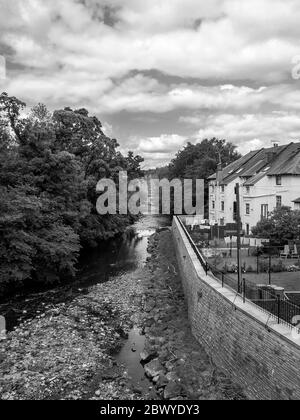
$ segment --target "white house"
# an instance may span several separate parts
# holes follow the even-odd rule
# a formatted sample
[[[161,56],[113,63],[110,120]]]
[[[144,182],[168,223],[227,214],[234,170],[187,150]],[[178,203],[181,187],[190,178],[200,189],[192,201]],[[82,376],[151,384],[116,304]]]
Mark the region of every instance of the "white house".
[[[237,202],[235,192],[235,187],[237,183],[240,185],[240,195],[241,217],[243,229],[247,234],[251,233],[251,229],[263,218],[267,218],[270,213],[278,206],[288,206],[294,209],[300,210],[300,143],[293,143],[283,146],[274,145],[274,147],[250,152],[245,156],[223,169],[219,165],[217,173],[209,178],[209,218],[215,220],[220,225],[234,224],[236,220]]]

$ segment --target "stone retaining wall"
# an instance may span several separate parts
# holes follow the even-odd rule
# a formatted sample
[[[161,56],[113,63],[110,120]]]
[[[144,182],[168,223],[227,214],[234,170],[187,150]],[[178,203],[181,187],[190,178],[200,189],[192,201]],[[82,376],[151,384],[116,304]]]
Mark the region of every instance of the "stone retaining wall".
[[[205,274],[176,216],[173,222],[173,233],[176,251],[185,293],[188,305],[189,317],[194,336],[206,349],[216,364],[230,374],[235,381],[241,385],[250,399],[269,400],[300,400],[300,336],[285,326],[277,324],[275,319],[271,318],[250,302],[243,303],[243,300],[230,289],[222,288],[221,284],[212,276]]]

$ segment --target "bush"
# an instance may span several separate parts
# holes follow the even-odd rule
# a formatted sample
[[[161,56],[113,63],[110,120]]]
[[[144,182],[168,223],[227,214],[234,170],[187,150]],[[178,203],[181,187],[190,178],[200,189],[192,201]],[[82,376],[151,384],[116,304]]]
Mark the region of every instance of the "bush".
[[[272,272],[276,273],[285,272],[286,270],[286,268],[282,261],[277,261],[279,262],[273,265],[272,266]]]
[[[246,269],[246,273],[252,273],[256,272],[256,269],[255,271],[251,265],[249,265]]]
[[[263,255],[263,253],[264,253],[262,248],[256,248],[252,250],[251,255],[251,256],[255,257]]]
[[[269,262],[263,261],[259,263],[259,272],[262,273],[268,273],[269,271]]]

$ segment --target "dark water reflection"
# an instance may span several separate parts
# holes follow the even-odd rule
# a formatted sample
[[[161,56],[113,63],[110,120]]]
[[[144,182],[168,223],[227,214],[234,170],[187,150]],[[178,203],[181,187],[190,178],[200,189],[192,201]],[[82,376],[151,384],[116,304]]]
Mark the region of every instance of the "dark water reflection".
[[[130,331],[128,339],[125,343],[120,352],[115,357],[116,361],[120,364],[125,365],[128,376],[131,378],[131,383],[134,384],[135,388],[145,392],[149,391],[150,382],[146,379],[144,368],[141,363],[141,359],[140,355],[144,350],[146,338],[140,331],[138,328],[135,327]]]
[[[24,295],[19,295],[0,305],[0,314],[6,318],[7,330],[10,331],[21,322],[27,319],[31,319],[43,312],[46,306],[70,301],[79,295],[88,292],[89,287],[101,283],[109,281],[112,279],[134,271],[144,265],[148,256],[147,250],[149,237],[160,227],[165,227],[170,225],[170,218],[161,216],[147,216],[138,221],[134,226],[136,233],[136,237],[129,239],[118,239],[111,241],[96,249],[90,251],[82,256],[76,280],[68,285],[59,287],[46,291],[36,291],[32,293]]]
[[[84,286],[89,286],[107,281],[112,277],[120,276],[134,271],[144,265],[149,255],[147,251],[149,238],[158,228],[165,227],[170,225],[170,219],[166,217],[157,217],[149,216],[143,218],[134,225],[137,236],[130,239],[121,239],[112,241],[105,246],[94,250],[84,257],[78,279],[79,283]]]

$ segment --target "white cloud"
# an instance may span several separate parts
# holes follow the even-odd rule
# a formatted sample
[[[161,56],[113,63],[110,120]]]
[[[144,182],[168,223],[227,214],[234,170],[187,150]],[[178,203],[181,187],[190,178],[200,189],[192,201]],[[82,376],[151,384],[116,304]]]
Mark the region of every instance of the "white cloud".
[[[300,115],[293,113],[284,112],[263,114],[247,114],[237,115],[231,114],[211,115],[207,118],[198,117],[199,126],[203,127],[193,136],[200,142],[203,138],[211,138],[213,137],[224,138],[238,146],[239,152],[244,153],[263,147],[271,146],[271,141],[277,141],[281,144],[286,144],[293,141],[295,142],[300,141]]]
[[[138,113],[146,111],[154,113],[162,113],[180,109],[195,110],[199,109],[206,110],[236,110],[236,111],[248,109],[256,111],[265,106],[276,108],[300,109],[300,90],[297,90],[295,84],[282,84],[265,87],[253,88],[245,86],[224,85],[216,86],[205,86],[198,84],[192,84],[180,83],[168,85],[163,84],[152,78],[139,75],[126,80],[122,83],[107,90],[99,103],[99,111],[106,113],[113,113],[125,110]]]
[[[150,166],[160,166],[168,163],[175,156],[176,152],[184,147],[188,141],[195,143],[199,142],[206,138],[210,139],[215,137],[229,141],[236,145],[241,154],[245,154],[252,150],[256,150],[263,147],[271,147],[271,142],[276,141],[280,144],[284,144],[300,141],[300,115],[294,113],[284,112],[274,112],[267,114],[212,114],[208,116],[194,116],[192,122],[201,128],[188,137],[180,136],[175,134],[169,135],[165,134],[159,137],[150,138],[146,138],[136,143],[138,152],[141,153],[147,157],[147,161]]]
[[[272,80],[285,81],[290,70],[291,57],[299,52],[299,24],[300,12],[293,0],[255,0],[256,6],[247,0],[216,0],[208,2],[203,0],[183,0],[127,1],[114,1],[96,0],[87,2],[91,7],[84,6],[83,2],[72,0],[15,0],[13,6],[10,0],[1,0],[0,5],[2,12],[0,19],[2,31],[1,40],[15,49],[15,59],[18,63],[36,68],[54,65],[62,66],[62,70],[85,71],[92,75],[98,74],[99,77],[121,77],[133,69],[142,70],[156,69],[166,73],[182,77],[196,77],[208,79],[245,79],[267,81]],[[104,25],[104,5],[116,7],[115,18],[117,22],[115,27]],[[195,31],[195,21],[203,22]]]
[[[186,137],[180,136],[175,134],[169,135],[164,134],[159,137],[152,137],[145,139],[141,140],[139,144],[139,151],[147,153],[153,153],[168,154],[171,152],[175,152],[181,148],[187,141]]]
[[[125,153],[129,150],[135,150],[136,153],[143,156],[145,160],[144,168],[152,168],[161,166],[166,165],[175,157],[176,153],[186,145],[189,140],[186,136],[182,136],[177,134],[163,134],[156,137],[147,137],[141,138],[133,136],[129,140],[129,147],[121,150]]]
[[[29,102],[45,102],[52,108],[66,106],[85,106],[98,115],[109,114],[114,115],[120,112],[161,114],[161,133],[177,133],[172,128],[166,129],[164,114],[182,111],[181,125],[195,131],[200,126],[199,136],[209,137],[211,133],[238,143],[242,150],[269,142],[271,137],[298,138],[299,132],[297,112],[300,108],[300,93],[297,82],[292,79],[292,58],[300,54],[300,15],[299,0],[155,0],[17,0],[0,0],[0,46],[9,51],[7,80],[0,80],[0,88]],[[184,134],[158,135],[156,130],[152,137],[148,132],[137,144],[146,156],[154,156],[157,161],[167,159],[167,152],[172,153],[184,143]],[[200,120],[195,111],[201,112],[204,118]],[[156,77],[154,70],[165,77]],[[242,141],[246,141],[248,146],[243,149]]]

